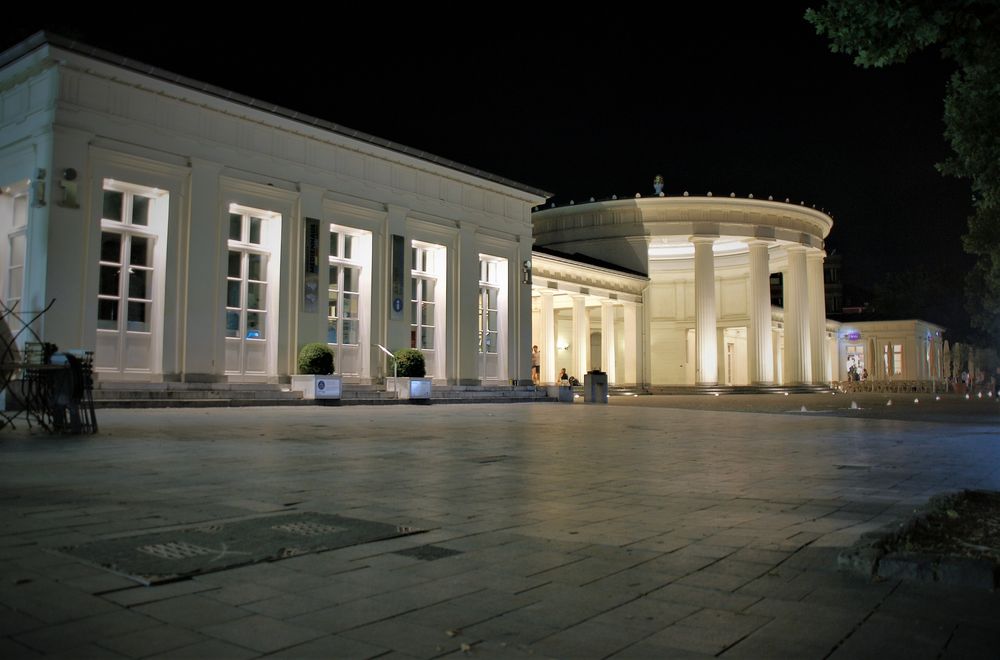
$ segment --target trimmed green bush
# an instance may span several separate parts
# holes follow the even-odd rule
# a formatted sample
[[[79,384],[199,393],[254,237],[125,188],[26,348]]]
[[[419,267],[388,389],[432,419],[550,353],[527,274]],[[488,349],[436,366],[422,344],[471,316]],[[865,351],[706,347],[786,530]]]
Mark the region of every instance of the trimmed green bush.
[[[395,353],[398,372],[399,377],[424,377],[426,373],[425,366],[425,361],[423,353],[419,350],[410,348],[411,349],[401,349]]]
[[[298,371],[301,374],[312,375],[329,375],[334,373],[334,352],[327,344],[317,342],[307,344],[302,347],[298,357]]]

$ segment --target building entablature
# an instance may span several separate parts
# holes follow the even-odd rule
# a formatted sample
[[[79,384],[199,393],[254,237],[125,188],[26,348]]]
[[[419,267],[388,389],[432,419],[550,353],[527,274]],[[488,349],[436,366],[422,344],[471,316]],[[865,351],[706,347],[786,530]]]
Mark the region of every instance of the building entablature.
[[[179,151],[209,160],[218,159],[221,148],[235,155],[221,164],[248,170],[234,173],[245,178],[270,167],[262,159],[281,164],[288,180],[344,190],[345,185],[385,189],[377,195],[407,206],[446,216],[474,214],[481,223],[495,224],[500,219],[514,227],[530,228],[530,207],[542,202],[549,193],[418,150],[158,69],[55,36],[41,33],[0,55],[5,75],[0,82],[0,91],[30,81],[31,108],[45,109],[55,102],[57,127],[92,126],[95,118],[115,119],[123,126],[145,126],[142,142],[146,151],[173,153]],[[124,135],[96,135],[93,144],[105,143],[116,150],[139,141]],[[51,83],[41,90],[36,82],[47,69],[52,71]]]
[[[734,238],[743,241],[758,239],[821,248],[832,227],[832,218],[823,212],[805,206],[768,200],[706,197],[654,197],[604,201],[536,211],[532,216],[537,245],[563,245],[571,242],[634,237],[641,236],[653,241],[664,238],[699,236],[717,237],[720,241]]]
[[[536,291],[550,291],[554,293],[589,296],[604,299],[611,299],[623,302],[641,302],[643,291],[650,281],[646,277],[605,268],[538,252],[532,252],[532,280]]]

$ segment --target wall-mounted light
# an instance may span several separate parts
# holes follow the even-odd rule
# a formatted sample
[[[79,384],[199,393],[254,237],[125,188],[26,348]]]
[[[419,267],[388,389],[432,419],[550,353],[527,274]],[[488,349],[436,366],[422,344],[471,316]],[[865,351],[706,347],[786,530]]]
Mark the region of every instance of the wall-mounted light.
[[[58,201],[59,206],[67,208],[80,208],[77,199],[77,171],[72,168],[67,168],[63,170],[61,179],[59,185],[63,192],[62,200]]]
[[[47,174],[46,170],[43,168],[39,168],[35,179],[31,183],[33,194],[33,205],[36,207],[43,207],[46,205],[45,196],[45,178]]]

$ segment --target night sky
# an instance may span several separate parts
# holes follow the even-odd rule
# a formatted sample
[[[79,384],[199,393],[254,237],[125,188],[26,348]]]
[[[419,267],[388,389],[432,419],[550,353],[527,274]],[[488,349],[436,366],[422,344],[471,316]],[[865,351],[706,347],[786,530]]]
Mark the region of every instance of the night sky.
[[[706,3],[706,8],[679,12],[667,5],[652,10],[588,16],[494,6],[489,17],[435,13],[434,8],[406,13],[385,6],[326,15],[244,15],[220,27],[178,10],[173,18],[135,17],[131,25],[73,22],[29,23],[18,15],[0,28],[0,47],[5,48],[43,27],[112,52],[414,147],[554,193],[553,202],[651,193],[653,176],[663,174],[666,192],[787,198],[825,209],[835,221],[826,249],[843,255],[845,283],[868,290],[888,273],[930,272],[952,301],[961,300],[962,277],[973,261],[962,251],[961,240],[971,208],[968,182],[942,177],[933,167],[949,153],[942,135],[943,93],[951,68],[936,52],[923,53],[907,64],[874,71],[857,68],[846,55],[834,54],[802,16],[809,3],[747,3],[736,10]],[[928,294],[925,319],[950,326],[954,340],[968,320],[953,312],[939,294]]]

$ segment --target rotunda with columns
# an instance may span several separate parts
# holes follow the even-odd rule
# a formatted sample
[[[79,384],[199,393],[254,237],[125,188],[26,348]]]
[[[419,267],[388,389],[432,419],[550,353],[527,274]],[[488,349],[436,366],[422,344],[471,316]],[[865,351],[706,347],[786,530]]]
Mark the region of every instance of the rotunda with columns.
[[[837,323],[826,319],[824,284],[824,242],[834,223],[828,214],[802,204],[759,199],[711,196],[658,196],[607,200],[539,210],[533,214],[533,340],[542,350],[541,379],[551,383],[560,367],[577,376],[595,367],[607,372],[612,385],[721,385],[826,384],[837,378]],[[777,294],[778,305],[772,305],[772,283]]]

